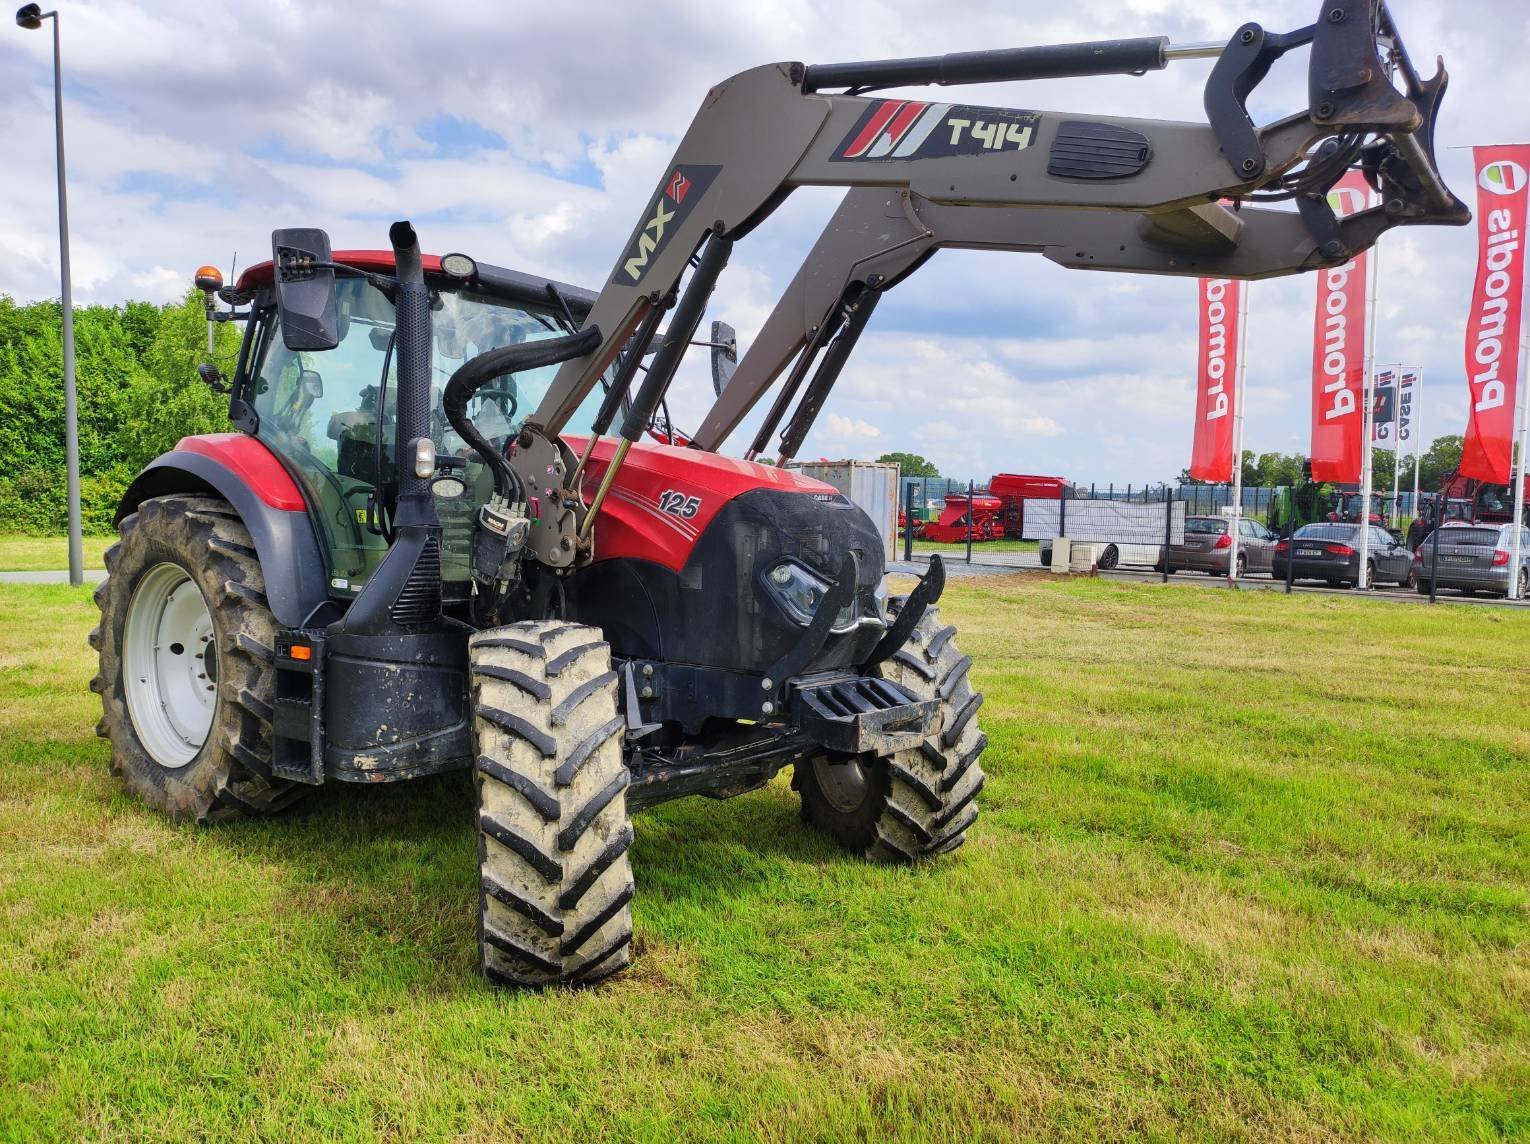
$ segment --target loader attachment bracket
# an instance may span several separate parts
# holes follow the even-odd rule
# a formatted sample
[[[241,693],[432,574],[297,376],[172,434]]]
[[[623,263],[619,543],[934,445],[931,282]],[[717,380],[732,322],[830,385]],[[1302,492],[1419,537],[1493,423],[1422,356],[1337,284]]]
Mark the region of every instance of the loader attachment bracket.
[[[866,673],[895,654],[907,641],[928,607],[933,606],[941,596],[945,583],[944,564],[939,554],[932,554],[928,571],[905,600],[897,618],[861,666],[861,671]]]

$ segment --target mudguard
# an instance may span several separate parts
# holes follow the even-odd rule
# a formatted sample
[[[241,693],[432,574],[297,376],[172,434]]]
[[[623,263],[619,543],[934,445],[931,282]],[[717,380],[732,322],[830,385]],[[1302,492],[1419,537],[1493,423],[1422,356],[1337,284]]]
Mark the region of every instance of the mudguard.
[[[149,464],[131,483],[120,503],[113,523],[119,523],[149,498],[182,493],[215,495],[230,502],[251,534],[264,576],[268,603],[279,625],[298,628],[327,597],[327,574],[320,548],[299,487],[265,446],[247,435],[232,433],[187,438]]]

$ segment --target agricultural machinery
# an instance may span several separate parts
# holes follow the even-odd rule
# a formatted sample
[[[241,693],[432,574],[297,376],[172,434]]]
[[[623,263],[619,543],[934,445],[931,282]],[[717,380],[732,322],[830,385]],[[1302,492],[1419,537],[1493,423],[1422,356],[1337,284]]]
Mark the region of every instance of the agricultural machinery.
[[[924,539],[947,542],[963,542],[967,539],[969,506],[972,520],[971,536],[974,542],[1024,537],[1024,500],[1028,498],[1054,500],[1074,494],[1062,478],[1001,473],[991,477],[985,492],[972,495],[970,506],[968,495],[961,493],[947,494],[940,517],[924,527]]]
[[[409,223],[394,224],[387,251],[334,251],[322,230],[276,230],[271,259],[227,286],[202,278],[246,330],[228,385],[233,432],[186,439],[139,474],[122,500],[93,642],[112,766],[129,790],[173,817],[203,821],[281,811],[324,782],[382,783],[469,767],[476,787],[481,966],[492,981],[518,985],[590,982],[624,967],[632,954],[631,812],[679,796],[728,797],[758,788],[789,766],[805,820],[858,856],[905,863],[960,847],[976,817],[984,745],[970,663],[935,610],[944,580],[939,560],[902,600],[885,595],[881,541],[868,517],[829,487],[754,460],[773,443],[779,460],[794,458],[882,295],[943,246],[1035,251],[1067,267],[1252,279],[1342,264],[1396,225],[1468,221],[1435,169],[1432,132],[1445,75],[1418,76],[1381,0],[1326,0],[1316,24],[1283,35],[1245,24],[1226,45],[1177,48],[1158,37],[836,65],[770,64],[712,88],[598,292],[452,255],[425,256]],[[727,330],[710,337],[718,397],[693,436],[670,427],[663,400],[733,248],[799,185],[849,187],[845,200],[746,354],[735,361]],[[1217,56],[1204,94],[1209,124],[1051,113],[868,96],[874,89],[1149,71],[1194,56]],[[1310,45],[1309,108],[1256,127],[1244,102],[1274,60]],[[1382,191],[1380,206],[1338,219],[1325,191],[1354,164]],[[784,371],[786,376],[741,461],[718,449]]]

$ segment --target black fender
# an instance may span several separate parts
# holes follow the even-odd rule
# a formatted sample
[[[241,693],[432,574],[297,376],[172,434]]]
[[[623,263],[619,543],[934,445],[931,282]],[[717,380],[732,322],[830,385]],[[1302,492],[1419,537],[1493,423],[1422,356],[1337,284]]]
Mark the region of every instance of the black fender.
[[[327,572],[313,523],[307,512],[274,508],[259,497],[238,475],[212,457],[176,448],[158,457],[136,477],[125,492],[114,517],[115,525],[135,511],[144,500],[161,496],[186,493],[218,496],[231,504],[252,536],[265,581],[268,604],[279,625],[299,628],[308,616],[328,598]]]

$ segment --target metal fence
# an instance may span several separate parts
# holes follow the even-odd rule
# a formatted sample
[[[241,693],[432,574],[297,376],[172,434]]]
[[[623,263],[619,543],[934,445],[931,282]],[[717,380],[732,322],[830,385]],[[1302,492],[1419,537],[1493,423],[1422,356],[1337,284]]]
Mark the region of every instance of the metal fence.
[[[1235,487],[1230,484],[1171,484],[1149,482],[1144,484],[1078,483],[1071,486],[1070,499],[1101,500],[1134,503],[1162,503],[1167,488],[1171,499],[1185,503],[1187,515],[1220,515],[1231,508]],[[933,521],[939,514],[948,495],[965,496],[970,483],[975,494],[988,493],[986,485],[940,477],[903,477],[900,505],[906,511],[911,504],[916,518]],[[1241,491],[1242,516],[1274,527],[1284,523],[1290,506],[1299,493],[1291,486],[1244,486]],[[1411,491],[1373,493],[1373,509],[1392,527],[1405,528],[1417,513]],[[1325,504],[1323,512],[1303,511],[1304,520],[1326,515],[1331,506]],[[1358,501],[1358,493],[1338,494]]]

